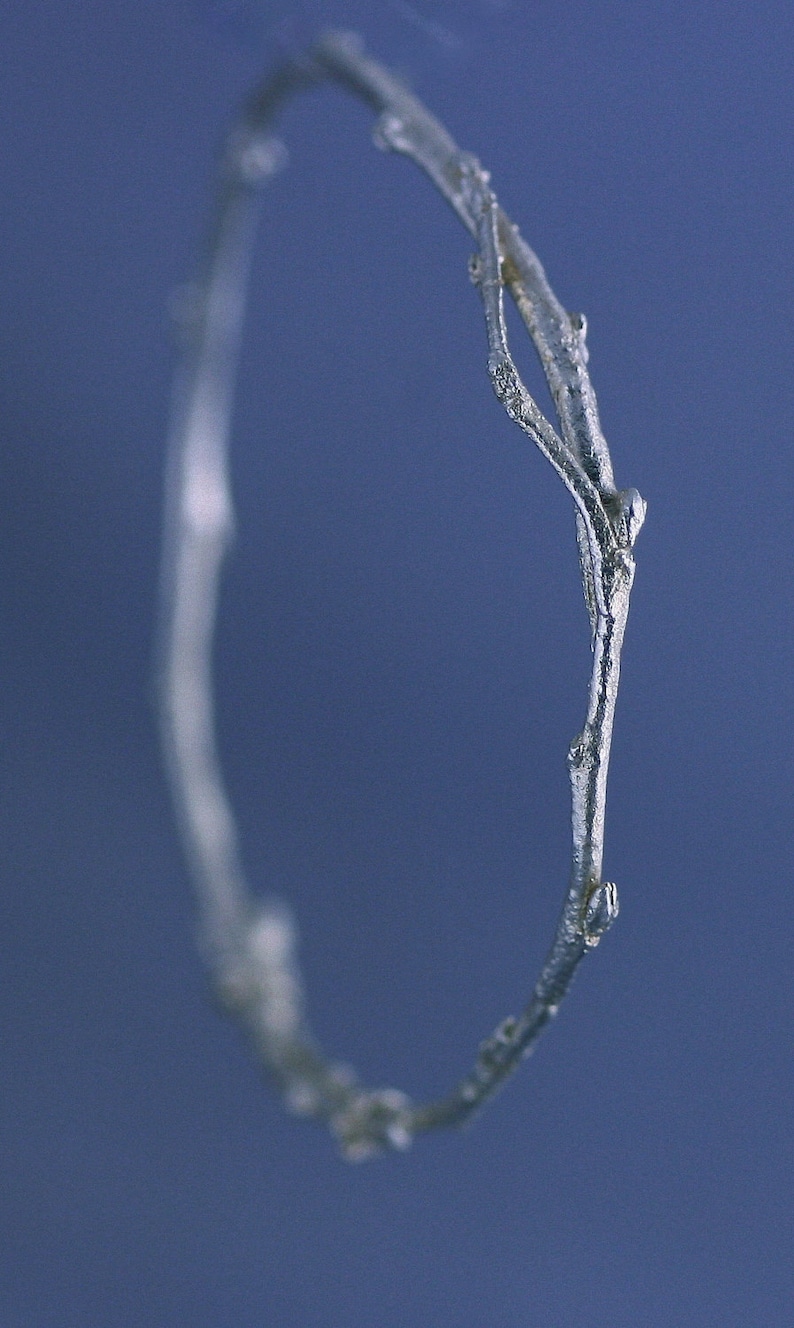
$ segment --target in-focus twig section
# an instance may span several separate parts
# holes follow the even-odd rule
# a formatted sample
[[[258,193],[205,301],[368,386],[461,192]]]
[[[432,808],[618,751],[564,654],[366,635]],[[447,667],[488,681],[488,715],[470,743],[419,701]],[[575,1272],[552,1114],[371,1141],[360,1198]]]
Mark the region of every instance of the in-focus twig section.
[[[162,730],[170,778],[200,907],[203,945],[222,1005],[240,1021],[292,1111],[328,1121],[347,1158],[360,1159],[385,1148],[404,1149],[419,1131],[466,1122],[503,1083],[556,1012],[583,954],[596,945],[619,911],[616,887],[601,880],[607,771],[623,638],[634,568],[632,550],[646,507],[634,489],[617,492],[587,369],[584,317],[566,313],[550,289],[541,264],[497,203],[485,171],[389,72],[366,55],[357,37],[331,32],[301,61],[285,65],[254,95],[228,141],[207,270],[185,304],[181,321],[184,355],[176,385],[170,438],[166,527],[164,540],[161,645]],[[569,748],[573,840],[570,878],[556,935],[530,999],[520,1016],[507,1018],[481,1046],[473,1069],[446,1098],[417,1106],[396,1089],[366,1090],[347,1067],[328,1060],[317,1046],[306,1019],[293,922],[283,902],[256,900],[240,866],[235,819],[225,789],[216,748],[212,672],[212,650],[222,562],[233,520],[228,471],[229,424],[249,265],[262,185],[286,159],[270,125],[285,97],[324,80],[333,80],[365,100],[376,111],[375,143],[412,158],[438,187],[478,245],[470,269],[484,306],[491,385],[506,411],[547,457],[574,498],[584,591],[593,630],[593,664],[585,725]],[[503,306],[505,288],[513,298],[540,358],[559,417],[559,434],[541,412],[521,381],[508,347]]]

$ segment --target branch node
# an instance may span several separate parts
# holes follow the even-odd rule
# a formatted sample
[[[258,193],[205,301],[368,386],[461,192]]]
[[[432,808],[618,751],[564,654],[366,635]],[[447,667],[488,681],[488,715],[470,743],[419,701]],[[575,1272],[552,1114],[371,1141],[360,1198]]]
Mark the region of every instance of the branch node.
[[[618,510],[614,523],[616,528],[619,543],[623,548],[632,549],[646,516],[647,504],[636,489],[632,487],[621,491],[617,494]]]
[[[586,946],[593,949],[618,916],[619,906],[617,887],[614,883],[605,882],[596,886],[589,895],[586,906],[584,920],[584,937]]]
[[[386,151],[406,152],[410,145],[410,141],[406,133],[404,121],[399,115],[387,110],[376,121],[372,131],[372,141],[379,150]]]
[[[588,326],[588,321],[586,315],[580,312],[569,312],[568,316],[572,329],[577,340],[579,351],[585,364],[589,362],[589,349],[587,346],[586,341]]]
[[[478,1078],[486,1081],[512,1057],[516,1033],[519,1025],[516,1017],[508,1016],[500,1024],[491,1035],[480,1044],[475,1073]]]
[[[231,135],[227,148],[226,163],[229,173],[244,185],[257,186],[262,184],[285,166],[288,160],[287,148],[281,139],[272,134],[243,125]]]
[[[588,743],[586,731],[582,731],[574,737],[569,746],[567,757],[567,762],[569,770],[572,774],[581,771],[586,763],[588,755]]]
[[[386,1089],[355,1094],[349,1104],[331,1117],[331,1126],[346,1160],[362,1161],[385,1149],[404,1151],[411,1146],[413,1135],[411,1126],[412,1104],[406,1095],[395,1089]]]

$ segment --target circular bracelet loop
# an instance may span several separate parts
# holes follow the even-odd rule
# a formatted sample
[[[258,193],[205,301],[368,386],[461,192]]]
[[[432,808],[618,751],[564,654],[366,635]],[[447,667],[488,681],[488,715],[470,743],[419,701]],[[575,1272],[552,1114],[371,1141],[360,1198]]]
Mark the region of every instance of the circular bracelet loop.
[[[646,509],[636,490],[616,491],[587,368],[586,319],[566,313],[552,292],[538,259],[497,204],[485,171],[389,72],[366,55],[357,37],[332,32],[320,39],[304,61],[283,66],[256,92],[229,138],[222,166],[219,203],[207,271],[176,310],[184,351],[175,389],[170,436],[162,580],[160,697],[163,741],[173,794],[199,904],[203,946],[222,1005],[241,1022],[292,1111],[328,1121],[346,1157],[359,1160],[384,1148],[405,1149],[418,1132],[467,1121],[509,1076],[560,1006],[577,966],[618,915],[616,886],[601,881],[606,779],[622,644],[634,567],[632,549]],[[573,832],[572,868],[557,931],[528,1003],[520,1016],[506,1019],[481,1045],[474,1067],[447,1097],[417,1107],[397,1089],[365,1090],[349,1069],[324,1057],[307,1024],[292,921],[284,904],[257,902],[245,879],[238,854],[236,825],[218,763],[212,690],[212,650],[221,566],[233,519],[227,452],[233,390],[260,187],[284,164],[286,153],[270,127],[286,97],[323,80],[332,80],[363,99],[377,112],[376,144],[414,159],[436,185],[478,245],[470,271],[483,301],[492,387],[509,415],[540,448],[573,496],[584,591],[593,629],[593,666],[585,725],[569,749]],[[503,304],[507,287],[535,344],[559,415],[560,434],[547,421],[521,381],[508,349]]]

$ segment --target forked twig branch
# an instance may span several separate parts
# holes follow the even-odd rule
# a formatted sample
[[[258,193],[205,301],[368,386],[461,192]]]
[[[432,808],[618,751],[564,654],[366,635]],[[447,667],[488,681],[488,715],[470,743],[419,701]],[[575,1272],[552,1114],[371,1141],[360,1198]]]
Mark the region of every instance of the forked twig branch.
[[[466,1122],[504,1082],[555,1014],[583,955],[597,943],[618,913],[616,887],[601,880],[607,771],[623,639],[634,568],[632,550],[646,507],[636,490],[617,491],[587,369],[584,318],[566,313],[553,294],[538,259],[498,205],[478,160],[459,150],[445,130],[389,72],[365,55],[358,38],[333,32],[321,38],[303,62],[284,65],[252,99],[226,147],[218,213],[207,272],[184,302],[180,320],[184,345],[171,426],[163,579],[161,695],[163,736],[172,786],[199,901],[204,949],[223,1004],[239,1019],[292,1110],[328,1121],[346,1156],[356,1160],[388,1147],[404,1149],[420,1131]],[[225,789],[216,750],[212,680],[212,650],[221,565],[233,522],[227,455],[232,396],[260,187],[279,167],[285,155],[270,126],[286,96],[329,78],[361,97],[379,114],[374,134],[378,145],[409,156],[429,175],[478,244],[470,272],[482,296],[488,340],[488,368],[495,393],[509,414],[547,457],[574,498],[584,591],[593,631],[593,666],[585,725],[569,748],[573,841],[570,881],[554,940],[528,1004],[519,1017],[506,1019],[481,1046],[474,1068],[447,1097],[419,1106],[394,1089],[366,1091],[347,1068],[326,1059],[307,1026],[291,916],[281,902],[257,901],[247,884],[239,859],[235,821]],[[539,354],[559,417],[561,435],[547,421],[522,383],[508,349],[503,307],[504,288],[513,298]]]

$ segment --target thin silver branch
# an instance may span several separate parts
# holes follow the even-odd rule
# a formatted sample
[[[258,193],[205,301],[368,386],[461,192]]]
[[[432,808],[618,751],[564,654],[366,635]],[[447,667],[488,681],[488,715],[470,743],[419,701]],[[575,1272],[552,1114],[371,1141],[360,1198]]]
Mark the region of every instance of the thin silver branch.
[[[405,1149],[418,1132],[466,1122],[509,1076],[556,1012],[583,955],[596,944],[618,914],[617,888],[601,879],[607,773],[622,646],[634,569],[632,550],[646,507],[636,490],[617,491],[587,369],[584,317],[565,312],[548,285],[542,265],[497,203],[486,173],[474,157],[460,151],[440,123],[348,33],[324,35],[304,60],[283,66],[253,97],[229,138],[223,161],[219,203],[206,272],[181,300],[177,318],[184,352],[175,390],[170,439],[163,563],[160,689],[163,739],[173,793],[199,902],[203,948],[223,1006],[239,1020],[292,1111],[328,1121],[346,1157],[359,1160],[384,1148]],[[228,472],[229,428],[248,273],[262,186],[284,162],[286,153],[272,132],[273,118],[287,96],[324,80],[335,81],[365,100],[376,111],[375,143],[414,159],[443,194],[478,245],[470,270],[484,303],[490,382],[503,407],[546,456],[574,498],[584,592],[592,627],[593,663],[585,725],[569,749],[573,842],[570,881],[553,943],[525,1010],[503,1022],[482,1044],[474,1067],[447,1097],[418,1106],[397,1089],[366,1090],[348,1067],[326,1059],[307,1024],[293,922],[283,902],[256,899],[241,867],[235,821],[221,773],[215,737],[212,660],[221,567],[234,522]],[[503,308],[505,288],[513,298],[540,357],[559,418],[560,434],[545,418],[522,382],[509,352]]]

